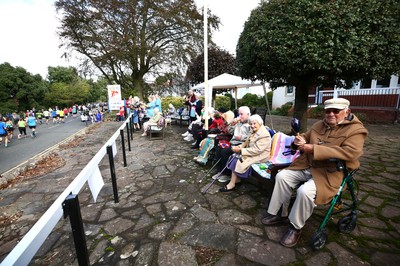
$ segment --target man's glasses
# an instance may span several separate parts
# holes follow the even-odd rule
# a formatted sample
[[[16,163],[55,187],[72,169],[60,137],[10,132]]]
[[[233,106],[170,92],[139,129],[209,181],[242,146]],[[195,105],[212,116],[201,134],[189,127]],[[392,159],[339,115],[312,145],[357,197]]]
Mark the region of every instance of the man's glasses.
[[[326,109],[325,112],[325,114],[330,114],[332,112],[335,114],[337,114],[341,112],[343,110],[339,109]]]

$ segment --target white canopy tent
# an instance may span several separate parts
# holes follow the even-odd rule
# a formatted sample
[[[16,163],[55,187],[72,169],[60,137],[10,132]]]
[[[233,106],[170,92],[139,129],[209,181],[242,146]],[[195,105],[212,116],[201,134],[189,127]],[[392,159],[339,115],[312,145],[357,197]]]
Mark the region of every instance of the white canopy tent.
[[[212,90],[216,90],[220,89],[231,90],[233,89],[235,94],[235,108],[237,108],[237,89],[243,88],[247,88],[253,86],[260,86],[262,82],[253,82],[250,80],[242,79],[241,77],[230,74],[224,73],[212,79],[208,80],[208,91],[205,87],[204,83],[199,84],[191,88],[194,90],[201,91],[204,95],[209,105],[206,107],[211,107],[212,97]]]

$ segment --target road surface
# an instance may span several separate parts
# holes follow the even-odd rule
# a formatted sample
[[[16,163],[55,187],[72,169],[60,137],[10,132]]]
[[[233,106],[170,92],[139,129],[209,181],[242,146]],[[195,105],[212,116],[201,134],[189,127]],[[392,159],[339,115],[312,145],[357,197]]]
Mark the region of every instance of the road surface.
[[[80,117],[76,116],[77,117],[68,117],[64,123],[58,124],[54,124],[50,123],[49,125],[43,124],[42,125],[38,124],[36,130],[38,135],[34,138],[30,138],[31,130],[27,127],[27,138],[17,139],[19,131],[16,127],[14,131],[14,136],[11,144],[10,142],[6,149],[4,145],[4,139],[0,149],[0,175],[6,172],[14,167],[47,149],[60,142],[82,129],[86,127],[85,123],[81,122]]]

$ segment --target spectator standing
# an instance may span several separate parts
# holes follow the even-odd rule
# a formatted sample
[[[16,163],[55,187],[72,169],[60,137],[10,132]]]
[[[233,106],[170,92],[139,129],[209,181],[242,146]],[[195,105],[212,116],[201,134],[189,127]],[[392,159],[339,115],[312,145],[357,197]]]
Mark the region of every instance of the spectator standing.
[[[157,93],[155,96],[155,108],[158,108],[159,112],[162,113],[162,101],[159,95]]]
[[[150,118],[154,116],[154,109],[156,106],[156,100],[154,95],[150,95],[148,98],[148,104],[146,106],[146,115],[149,119]]]
[[[189,115],[190,113],[191,108],[192,106],[192,102],[193,104],[196,100],[196,98],[194,94],[193,90],[189,90],[188,93],[188,95],[186,96],[184,104],[187,106],[187,111]],[[197,119],[192,120],[192,117],[191,120],[192,121],[196,120]]]

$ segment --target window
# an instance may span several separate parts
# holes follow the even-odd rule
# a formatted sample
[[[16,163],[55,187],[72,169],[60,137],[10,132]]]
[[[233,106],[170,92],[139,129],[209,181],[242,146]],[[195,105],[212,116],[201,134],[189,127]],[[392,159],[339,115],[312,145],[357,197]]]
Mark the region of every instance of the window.
[[[386,88],[390,87],[390,80],[391,78],[390,77],[385,79],[379,80],[377,80],[377,84],[376,87],[379,88]]]
[[[292,85],[286,87],[286,95],[293,95],[294,91],[294,86],[290,86]]]

